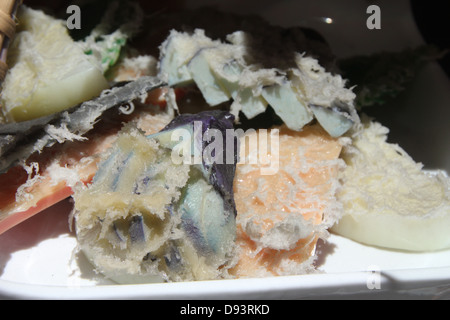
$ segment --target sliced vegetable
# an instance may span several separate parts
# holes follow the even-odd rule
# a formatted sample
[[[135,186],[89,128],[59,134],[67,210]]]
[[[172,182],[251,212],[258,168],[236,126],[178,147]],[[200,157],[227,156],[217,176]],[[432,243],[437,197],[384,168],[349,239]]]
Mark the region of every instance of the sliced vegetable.
[[[307,124],[313,120],[313,115],[304,103],[300,100],[292,89],[290,82],[286,82],[280,85],[274,85],[263,88],[262,95],[289,128],[293,130],[299,131]]]
[[[336,105],[330,108],[325,108],[321,106],[313,105],[309,106],[313,113],[315,117],[322,127],[333,137],[338,137],[342,135],[346,132],[353,126],[354,122],[352,119],[350,114],[346,111],[344,107]]]
[[[187,66],[191,76],[195,82],[202,93],[206,101],[209,105],[214,106],[218,105],[229,100],[231,96],[221,85],[217,80],[213,72],[210,67],[207,57],[206,49],[200,49],[189,62]]]
[[[185,159],[191,159],[197,151],[203,152],[208,145],[201,137],[215,128],[225,135],[225,131],[233,127],[233,116],[221,110],[190,115],[182,115],[176,118],[159,133],[148,136],[129,125],[120,134],[110,156],[100,165],[91,185],[74,194],[77,238],[82,250],[99,271],[118,282],[132,282],[196,280],[215,279],[219,277],[226,277],[234,248],[235,228],[235,208],[232,188],[237,155],[230,164],[208,163],[204,161],[195,164],[172,161],[178,145],[187,145]]]
[[[159,76],[171,86],[184,84],[184,83],[192,81],[192,77],[188,69],[187,64],[201,47],[206,47],[215,44],[212,40],[206,37],[203,30],[195,30],[194,35],[178,32],[173,30],[161,46],[160,67],[160,71]]]
[[[24,121],[59,112],[99,95],[101,91],[109,87],[99,67],[83,53],[82,49],[72,40],[63,21],[55,19],[38,10],[34,10],[25,6],[20,6],[18,14],[18,31],[10,47],[8,57],[8,64],[10,68],[3,83],[1,101],[3,114],[8,121]]]
[[[162,47],[161,54],[160,75],[171,85],[181,85],[187,82],[194,82],[200,90],[209,106],[216,106],[233,99],[230,109],[237,119],[241,111],[249,120],[266,111],[268,104],[290,129],[299,131],[314,119],[316,113],[321,115],[322,122],[328,125],[339,124],[341,114],[334,112],[311,112],[309,105],[319,105],[325,108],[333,108],[338,101],[344,103],[349,110],[346,125],[342,125],[332,134],[342,134],[351,129],[347,125],[357,123],[359,119],[353,105],[354,93],[346,87],[345,82],[339,75],[333,75],[320,66],[316,59],[293,52],[290,57],[280,56],[280,60],[276,61],[277,56],[271,55],[272,50],[257,53],[252,45],[255,41],[252,37],[241,31],[236,32],[227,36],[228,42],[214,41],[204,36],[204,31],[197,29],[193,34],[173,31]],[[284,67],[267,67],[277,65]]]

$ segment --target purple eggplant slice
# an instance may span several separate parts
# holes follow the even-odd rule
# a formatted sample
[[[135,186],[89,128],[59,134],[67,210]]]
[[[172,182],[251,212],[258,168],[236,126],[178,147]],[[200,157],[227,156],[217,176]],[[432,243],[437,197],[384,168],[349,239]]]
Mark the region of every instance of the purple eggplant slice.
[[[227,150],[226,135],[233,127],[234,116],[225,111],[208,111],[192,115],[186,114],[177,117],[159,133],[147,136],[131,125],[126,125],[119,135],[107,158],[101,163],[92,184],[74,193],[77,238],[81,249],[97,269],[108,277],[121,283],[198,280],[226,278],[233,257],[236,227],[235,222],[236,210],[233,195],[233,182],[237,160],[237,137]],[[211,154],[215,156],[233,153],[228,158],[229,162],[210,161],[202,156],[199,162],[193,161],[197,152],[203,156],[214,141],[207,138],[213,133],[223,149],[216,148]],[[184,158],[192,161],[177,162],[175,155],[181,150],[185,151]],[[179,146],[190,146],[184,150]],[[184,133],[182,140],[179,133]]]

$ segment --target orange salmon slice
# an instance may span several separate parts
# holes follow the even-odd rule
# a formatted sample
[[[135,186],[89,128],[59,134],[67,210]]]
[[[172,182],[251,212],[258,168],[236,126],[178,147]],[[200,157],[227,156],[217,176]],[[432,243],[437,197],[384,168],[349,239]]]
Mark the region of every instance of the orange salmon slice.
[[[261,169],[264,165],[251,163],[250,159],[259,159],[260,143],[257,148],[248,145],[252,135],[256,135],[258,142],[261,130],[246,134],[245,143],[241,139],[240,162],[237,167],[234,185],[234,191],[237,210],[237,249],[239,257],[236,265],[230,273],[239,278],[300,274],[312,270],[317,240],[327,234],[326,230],[340,215],[339,207],[335,198],[335,192],[338,186],[338,173],[343,164],[339,158],[342,148],[342,141],[331,137],[318,125],[311,125],[298,132],[283,127],[277,128],[279,132],[278,148],[267,148],[267,158],[273,161],[279,160],[277,170],[265,175]]]

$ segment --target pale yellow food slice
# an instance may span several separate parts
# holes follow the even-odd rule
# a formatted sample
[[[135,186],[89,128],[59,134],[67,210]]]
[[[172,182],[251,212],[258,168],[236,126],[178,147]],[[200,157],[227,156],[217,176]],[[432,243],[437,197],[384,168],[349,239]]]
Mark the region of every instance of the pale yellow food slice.
[[[347,165],[342,178],[342,188],[337,197],[344,204],[344,217],[331,229],[336,233],[362,243],[387,248],[414,251],[428,251],[450,248],[450,180],[443,171],[431,174],[423,170],[422,164],[416,162],[402,149],[398,145],[387,143],[388,129],[375,122],[366,121],[354,139],[352,146],[345,148],[343,155]]]
[[[71,39],[64,21],[56,19],[45,14],[41,11],[31,9],[25,6],[21,6],[18,16],[18,29],[15,38],[10,47],[8,55],[8,64],[10,68],[3,83],[1,99],[2,109],[6,119],[10,121],[23,121],[55,113],[64,110],[96,96],[109,86],[100,68],[95,61],[91,60],[75,42]]]

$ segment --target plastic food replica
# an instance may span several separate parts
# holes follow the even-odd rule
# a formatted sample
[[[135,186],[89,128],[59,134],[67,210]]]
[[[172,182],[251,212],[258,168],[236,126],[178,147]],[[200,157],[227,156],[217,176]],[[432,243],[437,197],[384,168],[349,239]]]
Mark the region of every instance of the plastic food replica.
[[[108,7],[105,16],[90,33],[78,39],[69,34],[65,21],[23,4],[17,10],[17,29],[8,46],[8,70],[2,83],[0,138],[0,233],[4,232],[63,199],[71,197],[74,206],[68,222],[76,236],[79,248],[98,272],[119,283],[135,283],[242,278],[313,273],[317,242],[333,232],[358,242],[390,249],[412,251],[432,251],[450,248],[450,180],[444,171],[428,173],[399,146],[387,142],[389,129],[365,115],[359,103],[384,94],[369,86],[363,97],[335,68],[333,56],[323,39],[311,30],[299,28],[282,29],[253,16],[250,20],[214,11],[162,14],[147,21],[135,6],[124,4]]]

